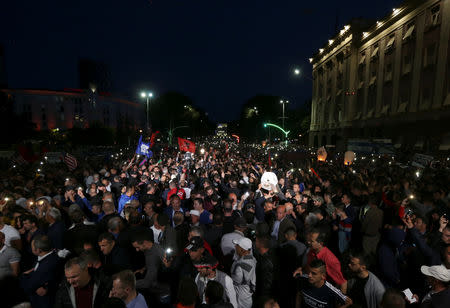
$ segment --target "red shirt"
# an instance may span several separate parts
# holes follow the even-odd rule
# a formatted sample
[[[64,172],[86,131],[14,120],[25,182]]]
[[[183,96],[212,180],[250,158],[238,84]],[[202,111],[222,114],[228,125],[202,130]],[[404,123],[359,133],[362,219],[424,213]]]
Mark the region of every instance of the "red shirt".
[[[186,198],[186,194],[184,190],[185,189],[179,188],[174,188],[170,190],[167,195],[167,200],[170,200],[170,197],[174,194],[176,193],[180,198],[182,200],[184,200]]]
[[[328,278],[337,285],[339,286],[345,283],[346,281],[341,271],[341,265],[339,261],[336,257],[327,247],[323,247],[319,253],[317,254],[310,249],[307,256],[307,267],[315,259],[319,259],[323,261],[326,265],[327,277]]]
[[[93,306],[93,289],[94,285],[92,282],[92,278],[91,280],[85,287],[79,288],[75,288],[75,297],[76,307],[79,308],[92,308]]]

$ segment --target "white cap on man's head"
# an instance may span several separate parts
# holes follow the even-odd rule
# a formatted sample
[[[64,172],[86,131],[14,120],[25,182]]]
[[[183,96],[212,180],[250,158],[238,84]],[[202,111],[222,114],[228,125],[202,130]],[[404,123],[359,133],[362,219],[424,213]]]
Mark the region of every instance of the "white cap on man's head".
[[[437,265],[433,266],[421,266],[421,271],[424,275],[432,277],[440,281],[445,282],[449,282],[450,280],[450,270],[448,269],[443,265]]]
[[[252,241],[250,239],[243,237],[242,238],[231,241],[234,242],[232,243],[239,246],[243,249],[246,250],[250,250],[252,247]]]
[[[190,213],[190,215],[198,216],[199,217],[200,216],[200,212],[197,210],[192,210],[188,213]]]

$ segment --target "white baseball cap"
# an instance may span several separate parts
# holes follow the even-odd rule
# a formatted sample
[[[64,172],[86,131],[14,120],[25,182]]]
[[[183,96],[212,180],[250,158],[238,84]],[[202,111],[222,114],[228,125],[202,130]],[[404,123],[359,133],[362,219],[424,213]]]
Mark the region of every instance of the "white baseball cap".
[[[197,210],[191,210],[190,213],[190,215],[198,216],[199,217],[200,216],[200,212]]]
[[[234,244],[239,246],[243,249],[246,250],[250,250],[252,247],[252,241],[249,239],[245,237],[243,237],[232,241],[233,243]]]
[[[434,266],[421,266],[421,271],[424,275],[433,277],[434,278],[440,281],[445,282],[449,282],[450,280],[450,270],[448,269],[443,265],[436,265]]]

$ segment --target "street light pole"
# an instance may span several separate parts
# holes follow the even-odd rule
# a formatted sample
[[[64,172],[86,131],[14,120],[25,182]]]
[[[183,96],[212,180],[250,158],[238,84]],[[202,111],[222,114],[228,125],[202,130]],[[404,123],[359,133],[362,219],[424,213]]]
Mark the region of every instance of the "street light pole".
[[[147,92],[141,92],[141,97],[146,98],[146,120],[147,132],[151,131],[150,130],[149,110],[149,103],[150,99],[153,95],[153,93],[151,92],[145,93]]]
[[[146,100],[146,118],[147,128],[147,132],[148,132],[150,128],[149,125],[149,98],[147,95]]]
[[[280,100],[280,102],[282,105],[282,126],[284,130],[285,128],[285,104],[289,103],[289,101],[287,100]]]

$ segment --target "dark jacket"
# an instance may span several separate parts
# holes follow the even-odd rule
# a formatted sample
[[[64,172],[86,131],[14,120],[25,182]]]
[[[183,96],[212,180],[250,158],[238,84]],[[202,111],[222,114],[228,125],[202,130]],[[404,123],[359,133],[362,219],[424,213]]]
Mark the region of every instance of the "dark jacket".
[[[63,249],[64,247],[64,235],[66,231],[65,225],[62,221],[58,221],[48,227],[47,231],[47,235],[49,238],[53,248],[58,249]]]
[[[178,251],[179,253],[183,252],[184,248],[186,247],[188,243],[188,239],[189,227],[186,223],[181,223],[183,224],[178,225],[174,228],[176,233],[176,238]]]
[[[161,237],[159,243],[160,246],[165,250],[168,248],[170,248],[177,253],[177,247],[178,249],[177,240],[177,234],[175,230],[170,226],[166,226],[164,231],[161,232]]]
[[[405,232],[398,228],[393,228],[388,231],[385,238],[382,242],[379,248],[378,255],[378,263],[380,271],[380,278],[385,286],[390,287],[396,287],[400,281],[400,252],[399,250],[405,237]]]
[[[288,229],[293,228],[295,231],[296,229],[295,225],[293,222],[290,218],[286,216],[281,222],[278,231],[278,237],[277,241],[279,245],[287,241],[285,237],[285,234]]]
[[[37,269],[28,274],[23,274],[20,278],[20,284],[22,288],[29,297],[33,308],[38,308],[42,307],[44,308],[53,306],[53,301],[61,271],[61,260],[55,252],[52,253],[40,261]],[[47,288],[47,294],[43,296],[39,296],[36,294],[36,290],[41,287]]]
[[[255,257],[257,261],[256,266],[256,288],[254,296],[257,298],[262,296],[266,296],[271,297],[274,293],[274,287],[275,273],[278,272],[276,268],[276,263],[270,250],[266,254],[262,255],[258,253],[255,253]]]
[[[110,276],[120,271],[128,269],[132,269],[130,255],[126,249],[119,246],[116,244],[108,255],[104,256],[103,262],[106,275],[110,275]]]
[[[65,279],[60,285],[56,295],[54,308],[76,308],[74,288]],[[98,275],[92,275],[91,277],[94,281],[94,301],[94,308],[100,308],[101,306],[109,296],[111,285],[110,281],[105,278]]]
[[[93,225],[86,225],[82,223],[76,225],[65,233],[64,247],[71,251],[77,253],[75,254],[79,254],[84,250],[83,244],[87,242],[94,244],[97,243],[98,237],[97,228]]]

